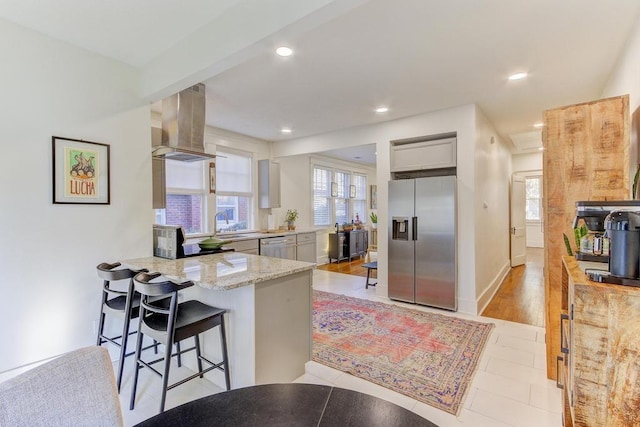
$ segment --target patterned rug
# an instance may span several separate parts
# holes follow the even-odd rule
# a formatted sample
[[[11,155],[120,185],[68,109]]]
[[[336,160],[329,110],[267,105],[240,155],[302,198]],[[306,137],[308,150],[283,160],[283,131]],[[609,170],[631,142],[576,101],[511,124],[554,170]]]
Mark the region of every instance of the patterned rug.
[[[313,360],[393,390],[457,416],[476,369],[479,358],[494,325],[411,309],[314,290],[313,315]]]

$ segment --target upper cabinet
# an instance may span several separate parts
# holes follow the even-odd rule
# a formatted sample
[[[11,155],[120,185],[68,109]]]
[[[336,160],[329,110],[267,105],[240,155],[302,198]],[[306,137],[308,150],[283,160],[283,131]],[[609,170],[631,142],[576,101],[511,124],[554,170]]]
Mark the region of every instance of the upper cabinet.
[[[153,157],[152,160],[152,204],[153,209],[166,209],[166,175],[165,162],[164,158],[159,158]],[[152,146],[155,144],[159,144],[162,137],[162,130],[159,128],[151,127],[152,137]]]
[[[390,156],[391,168],[391,172],[401,172],[434,169],[449,168],[456,167],[456,139],[455,134],[446,134],[427,137],[422,137],[391,141],[391,151]]]
[[[259,208],[277,208],[281,207],[280,187],[280,165],[268,159],[258,160],[258,172]]]

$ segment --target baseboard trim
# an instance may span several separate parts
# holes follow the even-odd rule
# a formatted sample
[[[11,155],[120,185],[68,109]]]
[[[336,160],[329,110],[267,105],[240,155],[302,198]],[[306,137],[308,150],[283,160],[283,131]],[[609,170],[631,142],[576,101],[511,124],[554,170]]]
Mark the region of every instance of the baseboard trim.
[[[478,308],[477,314],[480,315],[484,310],[490,302],[500,287],[500,286],[508,274],[511,268],[509,259],[503,266],[498,274],[491,283],[491,284],[477,299],[476,304],[477,310]]]

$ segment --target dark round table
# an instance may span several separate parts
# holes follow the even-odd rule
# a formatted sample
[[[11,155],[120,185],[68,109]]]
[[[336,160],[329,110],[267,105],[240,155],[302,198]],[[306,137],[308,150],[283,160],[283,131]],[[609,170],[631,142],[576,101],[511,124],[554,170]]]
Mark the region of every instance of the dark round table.
[[[180,426],[196,427],[201,426],[365,426],[369,427],[382,426],[418,426],[437,427],[436,425],[412,412],[390,402],[359,392],[328,386],[298,383],[293,384],[268,384],[237,389],[201,398],[166,411],[140,423],[135,427]]]

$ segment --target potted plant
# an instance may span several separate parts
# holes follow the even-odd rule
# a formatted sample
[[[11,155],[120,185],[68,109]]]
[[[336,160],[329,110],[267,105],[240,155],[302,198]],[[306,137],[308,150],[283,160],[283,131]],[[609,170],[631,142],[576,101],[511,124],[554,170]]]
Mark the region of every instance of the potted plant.
[[[372,224],[372,228],[377,228],[377,222],[378,218],[376,213],[375,212],[371,212],[370,215],[371,222]]]
[[[295,221],[297,220],[298,216],[298,211],[295,209],[288,209],[286,213],[286,218],[285,220],[288,226],[288,230],[295,230]]]

